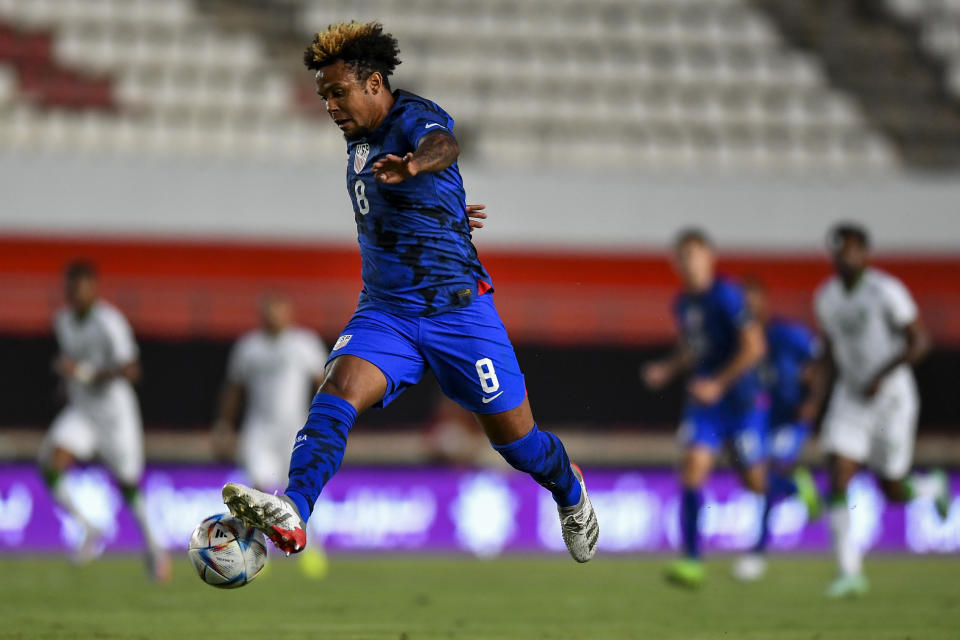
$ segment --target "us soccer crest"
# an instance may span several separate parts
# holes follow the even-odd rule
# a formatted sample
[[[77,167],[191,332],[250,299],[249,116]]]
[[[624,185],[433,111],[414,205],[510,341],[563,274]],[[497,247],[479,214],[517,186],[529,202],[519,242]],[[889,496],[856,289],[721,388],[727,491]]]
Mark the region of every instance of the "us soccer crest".
[[[355,173],[360,173],[365,165],[370,152],[370,147],[369,143],[361,143],[356,146],[354,152],[354,169]]]

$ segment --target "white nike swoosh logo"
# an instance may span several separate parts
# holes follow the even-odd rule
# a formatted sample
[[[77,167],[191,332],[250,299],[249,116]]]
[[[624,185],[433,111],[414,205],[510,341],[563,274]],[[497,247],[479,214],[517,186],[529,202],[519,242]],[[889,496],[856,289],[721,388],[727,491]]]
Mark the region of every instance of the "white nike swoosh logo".
[[[439,127],[446,128],[442,125],[437,123],[432,123],[425,125],[426,130],[427,129],[434,127]]]
[[[502,391],[491,397],[482,397],[482,402],[485,404],[491,402],[504,393],[504,391]]]
[[[299,448],[305,445],[306,444],[305,442],[303,443],[297,444],[293,449],[292,451],[296,451]]]

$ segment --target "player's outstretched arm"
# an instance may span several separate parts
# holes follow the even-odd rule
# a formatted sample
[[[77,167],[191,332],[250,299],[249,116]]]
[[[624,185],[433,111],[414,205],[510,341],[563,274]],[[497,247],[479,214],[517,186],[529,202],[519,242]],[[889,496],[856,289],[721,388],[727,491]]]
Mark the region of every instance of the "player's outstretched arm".
[[[681,339],[673,352],[663,359],[645,363],[641,368],[640,374],[643,382],[651,390],[658,391],[666,386],[678,376],[685,373],[693,367],[693,358],[690,350]]]
[[[460,151],[457,141],[453,136],[446,132],[438,130],[423,136],[419,142],[416,150],[401,157],[391,154],[386,155],[373,165],[373,170],[377,180],[386,184],[397,184],[424,172],[439,172],[453,164],[457,160]]]

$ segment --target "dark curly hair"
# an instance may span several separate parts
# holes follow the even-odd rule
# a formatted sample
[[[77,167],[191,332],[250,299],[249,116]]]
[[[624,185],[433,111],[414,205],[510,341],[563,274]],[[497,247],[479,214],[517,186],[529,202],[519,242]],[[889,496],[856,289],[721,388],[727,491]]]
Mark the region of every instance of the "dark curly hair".
[[[313,40],[304,53],[304,64],[309,69],[315,71],[341,60],[355,71],[359,80],[363,82],[375,71],[380,73],[384,79],[384,86],[389,90],[388,78],[400,63],[398,42],[390,33],[383,33],[383,27],[379,22],[361,23],[352,21],[329,25],[325,31],[316,33]]]

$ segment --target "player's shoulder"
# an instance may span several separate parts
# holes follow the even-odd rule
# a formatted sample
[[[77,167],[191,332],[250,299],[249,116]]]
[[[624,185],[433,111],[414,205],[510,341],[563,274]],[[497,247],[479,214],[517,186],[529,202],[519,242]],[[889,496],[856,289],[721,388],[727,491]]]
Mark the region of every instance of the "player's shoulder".
[[[63,305],[56,308],[53,313],[52,318],[54,325],[59,325],[66,322],[69,318],[72,311],[68,305]]]
[[[308,327],[298,326],[293,326],[288,329],[289,335],[296,341],[304,343],[312,343],[319,342],[320,339],[317,333]]]
[[[816,289],[814,295],[814,299],[817,304],[821,304],[838,295],[841,291],[841,285],[840,278],[835,274],[830,276],[819,284]]]
[[[776,316],[769,321],[767,332],[772,341],[777,341],[790,342],[794,341],[809,342],[815,338],[815,334],[813,330],[805,324],[797,320],[780,316]]]
[[[741,307],[745,304],[743,290],[741,285],[738,281],[731,277],[721,275],[716,278],[710,291],[709,295],[718,301],[723,305],[729,307]]]
[[[397,90],[395,103],[398,114],[398,122],[406,126],[416,123],[420,123],[427,127],[435,126],[452,134],[453,118],[439,105],[430,99],[402,90]]]
[[[405,112],[426,111],[446,114],[441,107],[432,100],[405,90],[397,90],[395,94],[397,108]]]
[[[717,295],[742,295],[742,285],[735,279],[726,275],[718,275],[715,279],[713,290]]]
[[[873,267],[868,267],[864,273],[865,283],[869,286],[882,292],[888,291],[893,289],[898,290],[905,290],[906,286],[899,278],[883,270]]]
[[[238,338],[235,344],[235,349],[242,351],[253,349],[264,342],[265,338],[263,331],[259,328],[245,332]]]
[[[128,326],[128,322],[126,317],[121,310],[111,303],[101,299],[95,303],[91,310],[92,317],[104,324],[112,327],[119,326]]]

